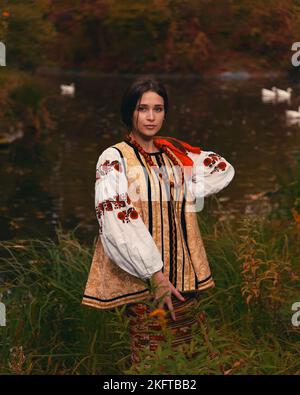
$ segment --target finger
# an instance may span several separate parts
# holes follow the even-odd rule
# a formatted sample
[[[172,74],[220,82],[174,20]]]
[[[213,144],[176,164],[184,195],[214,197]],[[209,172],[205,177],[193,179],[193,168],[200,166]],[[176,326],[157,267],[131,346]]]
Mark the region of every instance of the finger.
[[[170,299],[166,302],[169,309],[171,313],[171,316],[174,321],[176,321],[175,311],[174,310],[173,305],[170,298],[168,298]]]
[[[181,294],[178,289],[173,286],[173,289],[171,286],[172,292],[178,299],[179,299],[183,301],[185,301],[185,298]]]
[[[161,301],[158,306],[158,309],[163,309],[164,303],[164,301]]]

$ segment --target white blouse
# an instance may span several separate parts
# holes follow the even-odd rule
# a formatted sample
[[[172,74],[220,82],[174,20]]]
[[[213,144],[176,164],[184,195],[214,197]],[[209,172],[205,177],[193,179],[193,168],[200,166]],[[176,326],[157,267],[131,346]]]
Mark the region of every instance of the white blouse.
[[[105,252],[109,258],[125,271],[139,278],[146,280],[163,268],[162,256],[145,224],[137,213],[128,195],[128,182],[123,168],[119,168],[122,160],[118,150],[110,147],[103,151],[98,160],[96,168],[95,199],[95,205],[99,226],[99,235]],[[218,192],[229,184],[234,175],[234,169],[232,165],[219,155],[210,151],[203,151],[199,154],[187,153],[194,162],[192,177],[192,192],[196,199],[202,198]],[[127,220],[123,213],[126,210],[132,220]],[[120,195],[122,200],[116,202],[116,195]],[[106,163],[111,163],[107,167]],[[113,210],[112,203],[115,205]]]
[[[192,182],[189,186],[189,190],[196,199],[202,199],[218,192],[226,187],[231,181],[235,175],[235,171],[232,165],[227,160],[216,153],[211,151],[203,151],[199,154],[188,152],[188,155],[194,162],[192,174]]]

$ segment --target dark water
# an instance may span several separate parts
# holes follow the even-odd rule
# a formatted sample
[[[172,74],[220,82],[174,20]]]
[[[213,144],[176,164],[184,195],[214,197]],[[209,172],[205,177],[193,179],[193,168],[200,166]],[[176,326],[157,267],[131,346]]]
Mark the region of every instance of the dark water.
[[[64,229],[72,229],[77,226],[80,237],[91,241],[97,233],[98,227],[94,211],[94,192],[95,166],[99,155],[103,149],[123,139],[119,115],[120,98],[130,79],[125,77],[96,78],[87,77],[43,76],[49,88],[49,104],[52,116],[56,122],[55,129],[44,133],[40,143],[31,145],[29,136],[12,144],[9,148],[0,150],[0,175],[1,179],[0,212],[0,239],[37,237],[41,238],[52,236],[56,225],[61,223]],[[262,80],[206,80],[187,78],[169,78],[165,80],[170,96],[170,110],[168,122],[160,134],[174,136],[204,149],[214,151],[224,156],[235,167],[236,175],[230,185],[217,195],[221,204],[218,210],[220,220],[228,216],[234,218],[262,209],[265,203],[253,196],[262,192],[276,190],[278,176],[283,176],[293,161],[294,154],[300,149],[300,129],[298,124],[290,126],[286,123],[285,108],[296,109],[300,103],[300,86],[285,80],[266,79]],[[262,103],[260,89],[274,85],[283,88],[290,86],[294,89],[291,103]],[[59,84],[72,82],[76,84],[75,98],[60,96]]]

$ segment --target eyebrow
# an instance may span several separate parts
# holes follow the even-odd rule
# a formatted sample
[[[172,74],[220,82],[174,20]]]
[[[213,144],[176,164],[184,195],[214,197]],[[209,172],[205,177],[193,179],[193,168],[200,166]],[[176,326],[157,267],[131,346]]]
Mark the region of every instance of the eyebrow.
[[[157,106],[161,107],[165,106],[162,104],[155,104],[154,107],[158,107]],[[139,106],[148,107],[148,105],[146,104],[139,104]]]

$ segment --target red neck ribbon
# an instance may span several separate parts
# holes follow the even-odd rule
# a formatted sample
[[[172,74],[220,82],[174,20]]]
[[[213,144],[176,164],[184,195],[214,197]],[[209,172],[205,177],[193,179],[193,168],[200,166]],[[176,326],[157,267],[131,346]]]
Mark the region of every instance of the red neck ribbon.
[[[177,156],[184,166],[193,166],[193,159],[189,158],[186,152],[182,152],[179,148],[175,147],[170,141],[164,139],[163,137],[157,136],[158,137],[154,137],[154,140],[161,144],[165,145]],[[201,148],[192,146],[189,144],[183,141],[173,137],[169,137],[167,138],[176,141],[180,143],[189,151],[193,153],[200,154],[201,152]]]

